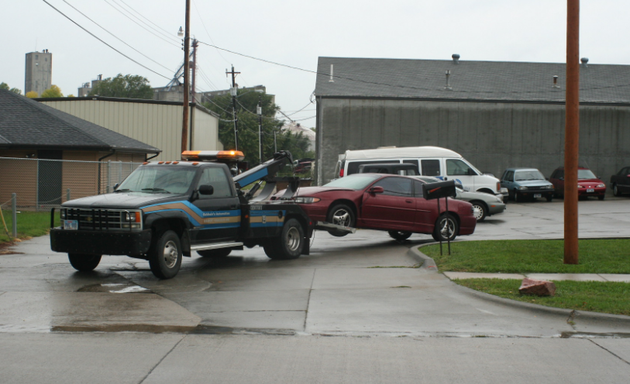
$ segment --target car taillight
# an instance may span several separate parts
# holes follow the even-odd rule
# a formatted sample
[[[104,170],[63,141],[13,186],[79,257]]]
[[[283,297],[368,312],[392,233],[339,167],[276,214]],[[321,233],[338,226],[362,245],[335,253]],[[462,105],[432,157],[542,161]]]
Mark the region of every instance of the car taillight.
[[[344,170],[345,169],[341,168],[339,173],[339,177],[343,177],[344,175]]]

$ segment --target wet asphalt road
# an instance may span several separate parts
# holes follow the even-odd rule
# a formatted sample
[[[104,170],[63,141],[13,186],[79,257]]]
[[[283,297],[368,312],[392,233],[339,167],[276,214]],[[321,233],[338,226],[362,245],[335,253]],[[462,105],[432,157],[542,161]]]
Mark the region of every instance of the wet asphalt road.
[[[181,273],[173,280],[155,280],[145,261],[121,257],[105,257],[95,273],[75,273],[64,255],[50,252],[47,236],[26,241],[13,248],[14,254],[0,255],[0,365],[13,382],[80,382],[89,376],[92,382],[209,382],[203,378],[214,377],[220,382],[276,382],[281,381],[332,382],[386,381],[417,382],[419,377],[432,378],[426,382],[526,382],[528,378],[574,378],[569,382],[617,382],[630,373],[629,319],[584,314],[568,321],[566,312],[514,305],[480,295],[455,285],[441,274],[416,267],[419,261],[408,252],[409,248],[432,241],[429,235],[415,235],[402,245],[378,231],[361,231],[340,239],[318,231],[313,242],[311,255],[290,261],[270,261],[259,248],[237,251],[226,260],[185,259]],[[461,240],[540,238],[562,238],[562,204],[563,201],[508,204],[508,211],[479,223],[475,234]],[[630,237],[630,199],[609,199],[603,202],[592,200],[580,202],[580,237]],[[53,374],[54,380],[37,370],[44,367]],[[68,363],[75,358],[79,363],[69,372]],[[528,361],[533,361],[539,373],[534,374]],[[450,366],[464,366],[467,372]],[[112,363],[121,370],[112,371]]]

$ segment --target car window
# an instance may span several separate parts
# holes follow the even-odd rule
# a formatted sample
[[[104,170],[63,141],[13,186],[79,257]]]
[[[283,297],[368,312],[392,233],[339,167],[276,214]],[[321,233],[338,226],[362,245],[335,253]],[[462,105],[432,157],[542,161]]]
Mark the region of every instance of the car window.
[[[593,173],[591,170],[585,169],[578,169],[578,180],[591,179],[595,179],[597,178]]]
[[[530,170],[526,171],[516,171],[514,175],[515,175],[514,180],[517,181],[523,181],[540,180],[544,180],[544,177],[539,171],[535,170]]]
[[[414,180],[413,182],[414,190],[414,196],[417,197],[423,197],[423,194],[424,182],[418,180]]]
[[[334,180],[324,185],[325,187],[329,187],[346,188],[356,190],[362,189],[381,176],[377,174],[369,174],[361,173],[350,176]]]
[[[441,174],[440,169],[440,165],[439,160],[435,159],[436,160],[421,160],[422,170],[422,175],[429,176],[440,176]]]
[[[229,181],[226,174],[222,168],[206,168],[203,172],[201,177],[199,181],[199,185],[212,185],[214,189],[213,194],[208,196],[202,195],[200,196],[207,197],[232,197],[232,191],[229,184]]]
[[[447,175],[451,176],[464,175],[475,175],[477,174],[469,165],[462,161],[457,159],[447,159],[446,161],[447,171]]]
[[[378,181],[371,187],[377,186],[381,186],[384,190],[383,195],[401,196],[412,196],[412,179],[393,177],[388,177]]]

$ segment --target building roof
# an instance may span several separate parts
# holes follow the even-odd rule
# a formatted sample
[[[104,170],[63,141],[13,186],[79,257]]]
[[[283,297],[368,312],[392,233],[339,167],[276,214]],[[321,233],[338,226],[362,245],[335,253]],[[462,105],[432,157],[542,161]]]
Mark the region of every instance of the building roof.
[[[468,61],[460,59],[446,60],[426,60],[320,57],[318,63],[318,72],[315,95],[319,97],[437,99],[480,101],[529,102],[565,102],[566,64],[560,63]],[[580,64],[580,101],[588,103],[630,103],[630,65],[612,65],[590,64],[587,59]],[[554,85],[554,76],[558,77]]]
[[[162,150],[102,127],[17,94],[4,90],[0,90],[0,147],[9,148],[26,147],[33,148],[87,150],[132,152],[139,153],[160,153]]]

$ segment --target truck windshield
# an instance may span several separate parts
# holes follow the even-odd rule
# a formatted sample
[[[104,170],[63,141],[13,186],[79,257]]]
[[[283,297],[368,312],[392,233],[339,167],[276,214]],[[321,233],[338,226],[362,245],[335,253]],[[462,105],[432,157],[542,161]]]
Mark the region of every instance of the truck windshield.
[[[168,193],[179,194],[187,192],[191,186],[194,177],[197,169],[185,167],[163,166],[156,166],[154,167],[141,167],[137,169],[127,177],[115,192],[133,192],[156,193]]]

